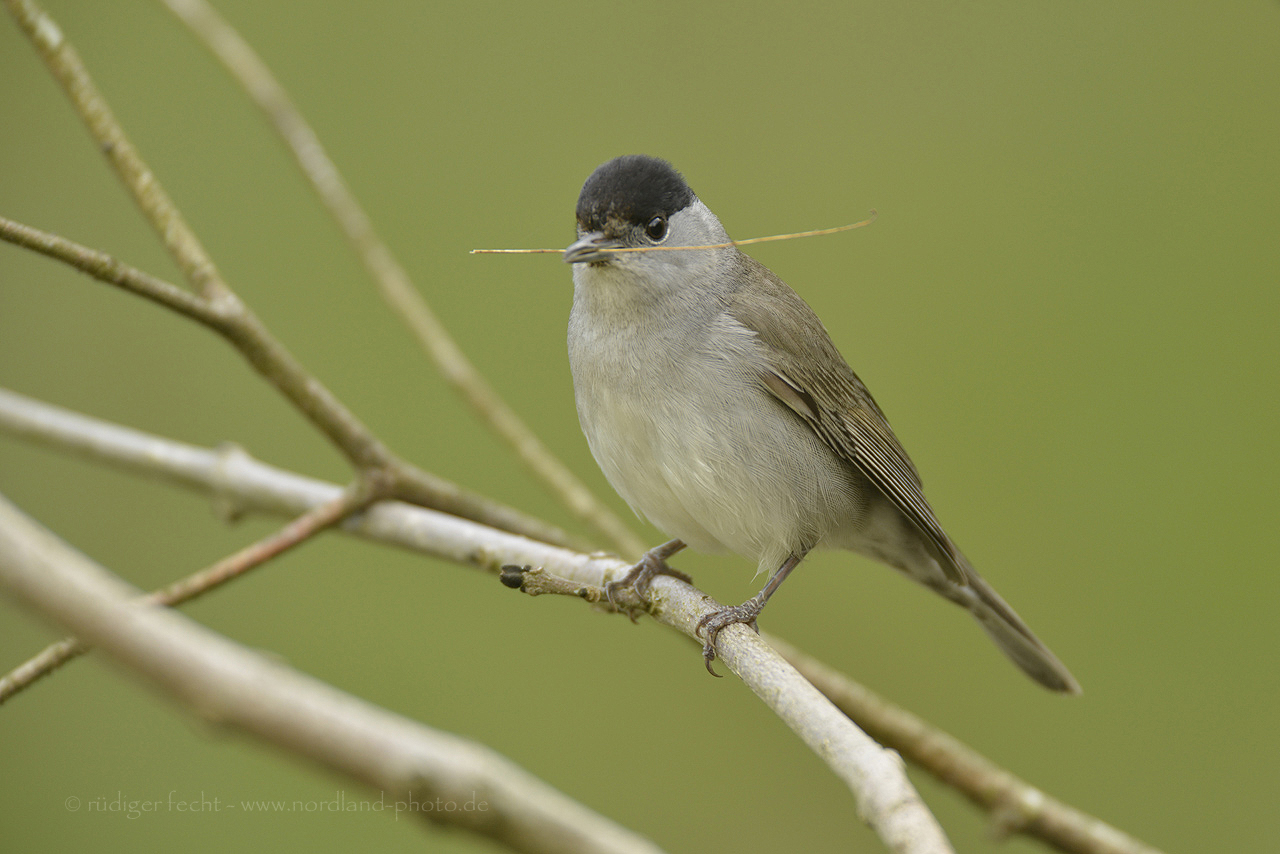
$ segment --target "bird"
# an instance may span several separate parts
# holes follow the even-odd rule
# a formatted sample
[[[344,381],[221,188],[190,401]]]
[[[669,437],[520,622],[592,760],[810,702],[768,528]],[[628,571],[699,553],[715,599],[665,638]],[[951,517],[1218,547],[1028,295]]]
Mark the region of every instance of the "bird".
[[[568,351],[579,421],[591,452],[608,481],[635,512],[673,539],[649,550],[622,579],[605,587],[611,602],[626,587],[646,602],[651,580],[662,573],[690,580],[666,561],[687,546],[699,551],[729,551],[754,561],[769,579],[751,600],[707,614],[697,625],[706,666],[712,675],[719,632],[738,622],[757,629],[757,616],[785,579],[815,549],[846,549],[884,563],[967,610],[1002,652],[1035,681],[1053,691],[1078,695],[1080,683],[975,569],[944,530],[924,495],[917,471],[866,387],[846,362],[811,307],[777,275],[734,245],[720,221],[669,162],[646,155],[621,155],[599,166],[584,183],[576,204],[576,240],[562,253],[573,274],[573,297],[568,326]]]

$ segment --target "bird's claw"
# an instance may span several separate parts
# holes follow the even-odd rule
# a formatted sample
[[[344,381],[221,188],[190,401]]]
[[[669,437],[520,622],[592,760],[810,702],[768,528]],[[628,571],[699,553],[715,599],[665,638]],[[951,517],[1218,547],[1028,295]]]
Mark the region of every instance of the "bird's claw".
[[[695,628],[695,634],[702,633],[704,638],[703,657],[706,668],[710,674],[719,678],[721,674],[716,673],[712,665],[717,656],[716,643],[720,632],[732,624],[744,624],[758,633],[756,619],[762,607],[762,603],[751,600],[740,605],[728,607],[711,613],[700,619]]]
[[[637,621],[639,611],[648,609],[652,604],[648,597],[651,584],[654,578],[660,575],[667,575],[692,584],[692,577],[671,567],[662,559],[647,552],[628,572],[621,580],[606,582],[604,586],[604,595],[610,606],[615,610],[626,614],[633,622]],[[641,603],[642,608],[619,602],[619,594],[629,589]]]

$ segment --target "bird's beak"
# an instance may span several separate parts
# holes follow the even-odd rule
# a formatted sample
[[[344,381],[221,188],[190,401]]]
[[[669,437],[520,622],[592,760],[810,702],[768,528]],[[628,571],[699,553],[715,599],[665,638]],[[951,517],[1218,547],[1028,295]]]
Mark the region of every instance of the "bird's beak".
[[[611,254],[606,250],[621,248],[623,244],[615,240],[606,237],[605,233],[598,231],[593,231],[584,234],[564,251],[563,260],[569,264],[601,262],[611,258]]]

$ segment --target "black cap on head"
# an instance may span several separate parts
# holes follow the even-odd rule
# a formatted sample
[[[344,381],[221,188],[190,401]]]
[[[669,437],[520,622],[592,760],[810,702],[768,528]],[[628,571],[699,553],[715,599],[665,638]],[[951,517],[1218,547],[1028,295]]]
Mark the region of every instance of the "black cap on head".
[[[576,214],[579,223],[590,230],[600,230],[608,217],[622,218],[634,223],[645,223],[657,215],[669,216],[691,204],[696,197],[681,175],[667,161],[643,155],[624,155],[616,158],[598,167],[585,183],[578,200]]]

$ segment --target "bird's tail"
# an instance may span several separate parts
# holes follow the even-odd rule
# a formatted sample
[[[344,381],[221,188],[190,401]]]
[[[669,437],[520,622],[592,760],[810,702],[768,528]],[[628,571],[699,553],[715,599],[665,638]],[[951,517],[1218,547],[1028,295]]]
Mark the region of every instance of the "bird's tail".
[[[1016,664],[1033,679],[1048,689],[1069,694],[1081,694],[1079,684],[1065,666],[1034,634],[1006,602],[970,567],[966,566],[967,594],[963,603],[998,647]]]

